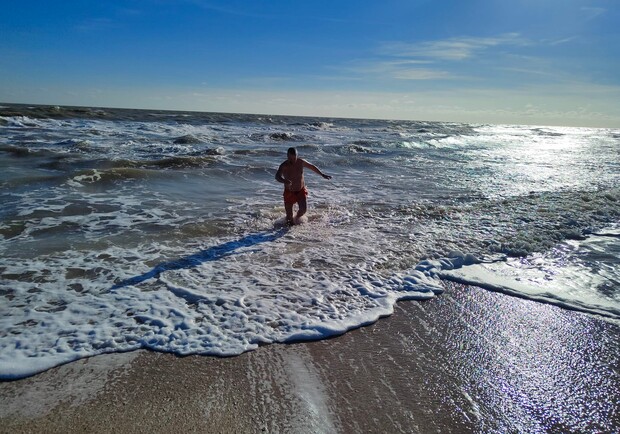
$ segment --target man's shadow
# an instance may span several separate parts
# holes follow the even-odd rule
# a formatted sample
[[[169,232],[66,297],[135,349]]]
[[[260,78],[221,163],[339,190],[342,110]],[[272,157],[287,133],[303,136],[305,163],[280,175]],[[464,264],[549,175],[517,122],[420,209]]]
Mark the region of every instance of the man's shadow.
[[[114,285],[110,290],[117,290],[124,287],[132,285],[136,285],[152,278],[156,278],[165,271],[194,268],[204,263],[214,261],[239,253],[238,250],[244,248],[254,246],[262,243],[274,241],[287,233],[288,227],[273,231],[256,233],[248,235],[242,238],[211,247],[189,256],[175,260],[159,264],[149,271],[141,275],[126,279]]]

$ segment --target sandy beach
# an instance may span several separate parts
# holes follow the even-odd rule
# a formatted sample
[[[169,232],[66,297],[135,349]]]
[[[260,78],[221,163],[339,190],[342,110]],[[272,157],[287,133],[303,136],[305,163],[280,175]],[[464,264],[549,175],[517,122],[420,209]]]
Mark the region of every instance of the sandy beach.
[[[195,356],[186,357],[143,351],[99,356],[74,362],[26,379],[0,383],[0,432],[187,432],[232,433],[280,432],[284,433],[421,432],[616,432],[620,426],[620,326],[582,314],[465,286],[451,284],[445,294],[431,301],[398,303],[392,316],[333,339],[314,342],[265,346],[237,357],[221,358]]]

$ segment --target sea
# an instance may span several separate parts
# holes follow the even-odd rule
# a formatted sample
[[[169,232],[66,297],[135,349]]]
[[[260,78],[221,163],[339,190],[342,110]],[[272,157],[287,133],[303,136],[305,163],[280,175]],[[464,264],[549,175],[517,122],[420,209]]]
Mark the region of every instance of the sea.
[[[266,344],[325,339],[371,323],[391,314],[397,301],[441,298],[449,280],[568,309],[620,324],[620,130],[616,129],[305,117],[0,104],[0,380],[23,378],[67,362],[99,354],[145,349],[187,355],[234,356]],[[307,218],[301,225],[284,226],[283,186],[274,179],[289,147],[297,148],[299,156],[333,177],[328,181],[306,169],[305,178],[309,192]]]

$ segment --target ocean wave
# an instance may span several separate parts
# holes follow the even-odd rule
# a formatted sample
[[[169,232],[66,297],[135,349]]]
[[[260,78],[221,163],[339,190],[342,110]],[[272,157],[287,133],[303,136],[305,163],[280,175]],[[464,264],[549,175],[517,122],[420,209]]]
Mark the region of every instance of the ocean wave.
[[[565,135],[566,134],[556,131],[554,131],[542,128],[534,128],[530,130],[540,136],[553,137],[561,137]]]
[[[312,121],[310,122],[293,122],[287,125],[294,127],[302,127],[307,129],[319,131],[320,130],[328,130],[334,127],[336,125],[332,122],[324,121]]]
[[[269,138],[273,140],[282,141],[292,141],[297,139],[297,138],[294,133],[284,132],[275,132],[277,133],[273,133],[269,134]]]
[[[207,167],[217,163],[218,159],[210,154],[203,156],[181,156],[164,158],[144,161],[120,160],[106,163],[100,167],[85,169],[73,174],[71,180],[72,183],[114,182],[118,181],[134,179],[145,179],[151,177],[156,177],[167,176],[164,172],[168,169],[177,169]]]
[[[176,144],[200,144],[205,142],[201,139],[193,135],[189,134],[174,139],[173,143]]]
[[[11,128],[45,128],[56,127],[60,125],[58,121],[52,120],[40,119],[23,115],[19,116],[6,116],[0,117],[3,120],[2,125]]]
[[[47,148],[37,147],[35,148],[27,146],[7,145],[0,145],[0,152],[3,152],[17,158],[34,158],[38,159],[45,158],[49,158],[62,159],[67,157],[67,153],[60,153],[55,150]]]
[[[17,104],[4,107],[0,109],[0,116],[7,117],[16,117],[23,116],[34,119],[98,119],[121,120],[124,118],[130,118],[129,114],[138,112],[139,111],[128,109],[109,109],[85,107],[52,106],[38,105],[20,105]]]
[[[71,151],[78,151],[89,152],[94,151],[92,144],[89,140],[77,139],[68,139],[55,143],[53,146],[62,148]]]
[[[139,168],[152,169],[176,169],[202,167],[210,166],[220,161],[218,157],[226,154],[223,148],[212,148],[205,149],[188,154],[172,155],[149,159],[128,159],[100,160],[90,163],[93,167],[105,169]],[[149,153],[149,157],[153,153]]]
[[[282,142],[298,142],[306,140],[305,137],[295,133],[282,131],[280,132],[275,132],[266,134],[262,133],[255,133],[250,135],[251,140],[258,142],[267,142],[271,141]]]
[[[143,179],[158,176],[158,171],[150,169],[134,167],[115,167],[117,168],[105,169],[90,169],[79,171],[72,176],[70,180],[67,181],[68,184],[74,186],[82,186],[86,184],[100,183],[105,184],[128,180]]]
[[[396,209],[388,207],[380,213],[385,218],[399,220],[402,231],[414,233],[419,248],[426,252],[431,258],[444,256],[451,250],[464,250],[481,257],[499,254],[509,257],[522,258],[535,253],[547,251],[565,240],[581,240],[600,229],[617,222],[620,217],[620,189],[614,188],[597,191],[541,193],[500,199],[469,199],[462,203],[447,204],[418,203]],[[371,213],[378,213],[372,205],[364,203],[364,207]],[[424,222],[425,227],[419,228],[417,222]]]
[[[453,270],[441,270],[438,274],[441,278],[463,284],[477,286],[492,291],[501,292],[505,294],[538,302],[555,305],[562,308],[600,316],[620,321],[620,309],[617,302],[599,297],[594,298],[590,296],[590,300],[576,298],[574,293],[563,293],[558,284],[554,284],[548,277],[546,285],[535,282],[528,282],[522,277],[515,278],[502,274],[499,267],[491,268],[485,265],[477,265]]]
[[[213,153],[197,156],[177,156],[147,161],[138,164],[144,167],[157,167],[163,169],[203,167],[211,165],[217,162],[219,160],[215,157],[221,154],[217,151],[213,151]]]
[[[232,155],[248,156],[265,157],[276,157],[280,158],[280,157],[284,158],[285,156],[282,150],[278,149],[272,149],[266,148],[268,149],[262,148],[264,149],[256,148],[252,148],[250,149],[240,149],[232,151]]]
[[[403,141],[398,143],[397,142],[396,147],[400,148],[409,149],[425,149],[433,146],[426,143],[415,141]]]
[[[341,146],[336,148],[339,152],[344,155],[351,154],[383,154],[384,150],[380,148],[376,142],[370,141],[360,140],[347,145]]]

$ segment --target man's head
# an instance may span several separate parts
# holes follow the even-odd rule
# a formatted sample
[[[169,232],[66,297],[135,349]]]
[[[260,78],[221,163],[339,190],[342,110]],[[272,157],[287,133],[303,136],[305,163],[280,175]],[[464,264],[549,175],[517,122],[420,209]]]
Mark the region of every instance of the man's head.
[[[287,153],[288,161],[292,163],[295,163],[297,159],[297,152],[296,148],[292,147],[288,149]]]

